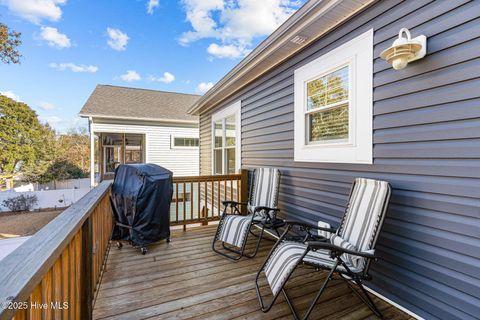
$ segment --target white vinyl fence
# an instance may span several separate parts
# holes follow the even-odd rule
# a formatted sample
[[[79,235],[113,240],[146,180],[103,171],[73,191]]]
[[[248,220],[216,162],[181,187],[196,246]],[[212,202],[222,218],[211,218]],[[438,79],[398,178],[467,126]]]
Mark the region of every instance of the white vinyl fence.
[[[20,192],[8,191],[0,192],[0,211],[9,211],[9,209],[3,206],[3,201],[10,198],[22,195],[36,195],[38,199],[38,203],[34,207],[33,209],[58,208],[62,208],[67,207],[74,203],[84,196],[91,188],[81,188],[79,189],[48,190],[36,191]]]
[[[90,188],[90,178],[83,178],[81,179],[71,179],[51,182],[43,184],[37,183],[32,183],[24,184],[16,182],[14,188],[6,191],[12,191],[21,192],[28,191],[51,190],[76,189]]]

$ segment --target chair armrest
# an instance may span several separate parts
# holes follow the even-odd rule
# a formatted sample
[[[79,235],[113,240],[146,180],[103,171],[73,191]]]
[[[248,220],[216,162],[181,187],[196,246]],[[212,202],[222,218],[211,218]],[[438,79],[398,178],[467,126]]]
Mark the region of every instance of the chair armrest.
[[[224,209],[222,214],[221,215],[222,217],[227,214],[236,215],[242,215],[242,214],[239,209],[239,205],[247,205],[247,203],[234,201],[226,200],[221,202],[224,206]],[[226,212],[229,205],[230,207],[232,212],[228,213]]]
[[[222,204],[226,206],[228,205],[233,206],[243,205],[247,205],[249,203],[244,202],[230,201],[222,201]]]
[[[313,229],[325,231],[333,233],[334,233],[338,230],[335,228],[330,228],[320,227],[317,225],[312,224],[307,222],[303,222],[292,220],[288,220],[286,221],[287,225],[294,225],[310,229]]]
[[[322,249],[326,249],[331,251],[344,253],[362,257],[371,259],[375,259],[377,258],[375,254],[370,253],[351,250],[325,242],[315,241],[309,241],[306,243],[308,247],[314,250]]]
[[[273,212],[277,213],[281,210],[277,208],[273,208],[265,206],[257,206],[256,208],[255,206],[254,213],[265,210],[266,211],[275,211]]]

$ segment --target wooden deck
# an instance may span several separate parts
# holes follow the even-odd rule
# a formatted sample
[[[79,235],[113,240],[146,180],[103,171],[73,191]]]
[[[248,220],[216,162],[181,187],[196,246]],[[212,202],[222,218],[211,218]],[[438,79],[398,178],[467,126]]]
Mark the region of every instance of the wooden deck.
[[[173,232],[172,242],[168,245],[164,242],[149,248],[149,253],[143,256],[131,247],[125,246],[119,251],[114,245],[110,250],[105,271],[94,307],[93,319],[144,319],[148,318],[163,319],[291,319],[292,317],[284,298],[280,297],[271,311],[265,314],[260,311],[254,287],[254,277],[259,267],[264,260],[273,242],[264,240],[260,252],[254,260],[245,258],[236,263],[211,252],[211,242],[216,226],[209,226],[189,229],[185,232],[179,230]],[[334,282],[325,293],[313,312],[311,319],[376,319],[373,315],[350,290],[343,282]],[[325,273],[315,272],[310,268],[299,267],[287,287],[299,310],[304,310],[318,288]],[[411,317],[377,298],[378,304],[386,319],[411,319]],[[264,283],[263,292],[269,292],[268,287]],[[251,236],[249,246],[254,243]]]

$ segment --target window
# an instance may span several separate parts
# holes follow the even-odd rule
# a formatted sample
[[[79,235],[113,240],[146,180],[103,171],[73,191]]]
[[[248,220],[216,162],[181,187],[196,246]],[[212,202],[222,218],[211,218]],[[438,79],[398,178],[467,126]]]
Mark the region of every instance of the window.
[[[373,30],[370,30],[337,48],[295,70],[295,85],[294,118],[295,142],[294,151],[295,161],[322,162],[372,163],[372,132],[373,42]]]
[[[307,82],[307,121],[308,143],[328,141],[347,141],[349,134],[349,124],[348,113],[349,103],[348,99],[349,93],[348,76],[349,70],[349,66],[345,66],[317,79]]]
[[[237,173],[240,169],[240,114],[241,102],[239,101],[216,113],[212,117],[212,144],[213,148],[212,152],[213,166],[213,174],[232,174]]]
[[[186,148],[193,147],[198,147],[199,145],[199,138],[193,137],[180,137],[172,136],[172,142],[173,140],[172,147],[176,148],[179,147],[181,148],[186,147]]]
[[[108,175],[113,174],[118,166],[125,163],[127,164],[144,163],[145,161],[145,150],[146,134],[120,133],[100,133],[101,148],[103,149],[103,174]]]
[[[143,156],[144,152],[143,151],[144,139],[144,135],[140,134],[125,134],[125,163],[129,164],[136,163],[144,163]]]

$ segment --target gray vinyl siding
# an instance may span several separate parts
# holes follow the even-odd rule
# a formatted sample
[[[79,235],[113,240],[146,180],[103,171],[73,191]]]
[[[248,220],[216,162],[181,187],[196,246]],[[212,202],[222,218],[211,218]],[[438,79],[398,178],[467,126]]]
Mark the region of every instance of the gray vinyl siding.
[[[382,260],[374,265],[371,273],[374,279],[368,286],[426,319],[479,319],[480,312],[480,1],[391,1],[378,2],[249,85],[216,109],[238,100],[242,100],[242,167],[249,169],[260,166],[276,166],[282,171],[279,205],[284,215],[304,220],[323,220],[337,225],[343,212],[351,182],[358,176],[388,180],[393,188],[392,202],[376,249]],[[358,35],[374,27],[374,164],[368,165],[293,162],[293,110],[294,70]],[[414,35],[425,34],[428,38],[428,55],[422,60],[413,63],[403,70],[397,72],[378,58],[379,53],[391,44],[401,27],[408,27]],[[200,116],[200,174],[211,174],[211,111]]]

